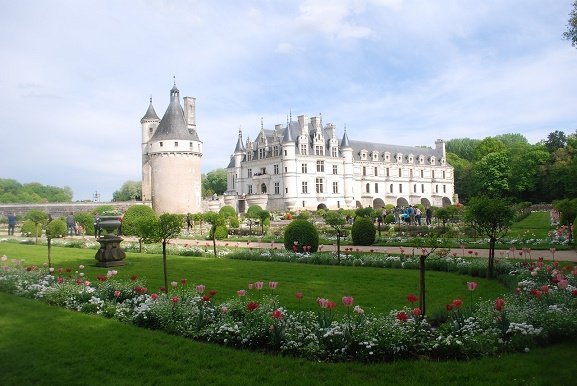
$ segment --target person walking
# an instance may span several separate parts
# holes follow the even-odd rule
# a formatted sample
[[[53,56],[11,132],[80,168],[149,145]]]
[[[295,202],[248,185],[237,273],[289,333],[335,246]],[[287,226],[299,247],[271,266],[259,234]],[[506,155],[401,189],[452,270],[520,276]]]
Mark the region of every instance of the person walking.
[[[426,212],[426,225],[431,225],[432,219],[432,211],[431,207],[427,207]]]
[[[71,211],[70,213],[66,218],[66,222],[68,231],[68,235],[71,236],[75,234],[76,234],[76,224],[73,213]]]
[[[15,213],[10,213],[7,218],[8,222],[8,235],[12,235],[13,237],[15,230],[15,228],[17,220]]]

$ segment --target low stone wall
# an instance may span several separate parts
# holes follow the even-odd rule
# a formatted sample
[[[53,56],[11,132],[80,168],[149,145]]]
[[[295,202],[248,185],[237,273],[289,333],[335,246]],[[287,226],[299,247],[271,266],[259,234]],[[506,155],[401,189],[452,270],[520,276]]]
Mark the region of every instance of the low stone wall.
[[[113,207],[121,211],[125,211],[129,206],[137,204],[147,204],[146,202],[136,201],[130,201],[126,202],[84,202],[62,203],[25,204],[0,204],[0,217],[5,218],[10,213],[14,213],[18,216],[22,216],[32,210],[39,210],[51,215],[54,218],[65,216],[71,213],[90,212],[96,208],[104,205]]]

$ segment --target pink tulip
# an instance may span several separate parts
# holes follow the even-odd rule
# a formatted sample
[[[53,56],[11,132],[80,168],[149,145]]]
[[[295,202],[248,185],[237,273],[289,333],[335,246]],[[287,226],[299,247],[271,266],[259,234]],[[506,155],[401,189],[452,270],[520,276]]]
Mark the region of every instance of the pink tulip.
[[[120,298],[121,292],[119,290],[115,290],[117,291],[114,291],[114,297],[118,298],[119,296]]]
[[[297,292],[295,295],[296,298],[300,300],[301,299],[302,299],[304,295],[303,294],[302,292]]]
[[[254,288],[254,284],[253,283],[249,283],[248,285],[248,289],[251,290]]]
[[[255,287],[257,290],[261,290],[263,288],[264,282],[260,281],[254,283]]]
[[[203,293],[205,290],[205,285],[200,284],[196,286],[196,291],[199,293]]]
[[[558,282],[558,288],[561,289],[566,289],[568,285],[568,280],[564,279],[563,279]]]
[[[281,319],[283,315],[281,310],[279,309],[277,309],[272,312],[273,319],[274,317],[276,320],[280,320]]]
[[[172,287],[175,287],[179,284],[175,281],[172,281],[171,284]]]
[[[241,297],[246,295],[246,291],[242,289],[237,291],[237,296]]]
[[[422,313],[421,309],[417,307],[412,310],[412,314],[416,317],[420,316]]]
[[[473,282],[467,282],[467,286],[469,291],[474,291],[476,288],[478,284],[479,283]]]
[[[354,300],[353,297],[349,296],[344,296],[342,299],[343,304],[347,307],[350,307],[353,303]]]
[[[359,306],[358,305],[354,307],[353,311],[359,315],[363,315],[364,314],[364,310]]]
[[[277,288],[278,284],[278,282],[272,281],[271,280],[268,284],[270,289],[274,289],[273,290]]]

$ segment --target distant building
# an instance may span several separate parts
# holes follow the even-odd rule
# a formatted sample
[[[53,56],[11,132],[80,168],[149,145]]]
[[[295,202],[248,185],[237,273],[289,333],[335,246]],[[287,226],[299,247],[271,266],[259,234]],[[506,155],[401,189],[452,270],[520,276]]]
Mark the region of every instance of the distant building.
[[[193,213],[202,211],[201,182],[201,171],[202,143],[197,135],[195,113],[195,97],[184,97],[184,110],[180,104],[178,87],[174,86],[170,91],[170,103],[162,119],[159,119],[153,107],[151,98],[147,112],[141,120],[142,136],[142,201],[152,201],[152,206],[156,213]]]
[[[286,126],[277,124],[273,130],[264,129],[262,122],[260,132],[254,141],[247,139],[244,143],[240,129],[235,149],[228,166],[227,190],[223,201],[242,212],[255,203],[268,210],[306,210],[369,207],[379,208],[387,204],[406,206],[413,204],[422,204],[426,206],[445,206],[455,202],[453,167],[446,162],[445,143],[441,140],[435,141],[435,148],[393,145],[349,140],[346,129],[339,141],[335,126],[331,124],[323,125],[321,117],[308,118],[302,114],[296,122],[288,119]]]

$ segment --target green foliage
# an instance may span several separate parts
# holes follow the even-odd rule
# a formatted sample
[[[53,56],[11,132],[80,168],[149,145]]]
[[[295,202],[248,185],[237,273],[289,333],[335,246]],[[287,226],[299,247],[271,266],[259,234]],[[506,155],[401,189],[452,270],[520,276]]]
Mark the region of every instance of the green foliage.
[[[109,214],[119,214],[117,209],[114,206],[110,205],[101,205],[93,209],[92,213],[96,215],[96,214],[100,215]]]
[[[72,201],[73,194],[69,187],[60,188],[52,186],[44,185],[37,183],[32,183],[22,184],[12,179],[0,179],[0,203],[33,203],[56,202],[68,202]]]
[[[375,212],[373,208],[369,207],[365,207],[367,208],[359,208],[355,210],[355,216],[357,217],[361,217],[370,218],[374,217]]]
[[[572,9],[569,14],[569,19],[567,25],[567,30],[563,34],[563,38],[571,42],[573,47],[577,47],[577,0],[573,2]]]
[[[475,157],[475,150],[481,141],[477,139],[463,138],[455,138],[457,139],[452,139],[446,142],[446,152],[455,154],[458,157],[468,161],[473,161]]]
[[[218,195],[222,195],[226,191],[227,187],[227,173],[226,169],[219,168],[221,169],[216,169],[202,176],[202,193],[203,197],[207,197],[212,195],[215,193]]]
[[[494,197],[502,197],[507,196],[510,191],[509,179],[511,175],[511,167],[509,158],[506,153],[502,151],[503,152],[492,152],[484,156],[475,164],[474,171],[474,177],[479,191],[484,191],[484,194]]]
[[[486,156],[492,153],[496,153],[505,152],[506,148],[503,142],[498,139],[494,137],[487,137],[479,142],[475,150],[475,159],[480,160]]]
[[[122,227],[123,233],[126,235],[136,236],[140,242],[151,242],[156,239],[156,230],[158,226],[158,220],[153,209],[145,205],[131,205],[126,211],[123,216]]]
[[[37,224],[30,220],[25,220],[22,225],[21,227],[21,231],[22,235],[29,237],[30,237],[42,234],[42,226],[41,224]]]
[[[45,232],[48,239],[64,237],[67,233],[67,226],[64,220],[58,219],[56,219],[47,224]]]
[[[386,224],[394,224],[395,222],[395,218],[393,214],[387,214],[384,219],[383,222]]]
[[[124,182],[121,188],[113,193],[113,201],[126,201],[141,200],[142,194],[142,190],[141,181],[129,181]]]
[[[319,236],[318,231],[314,225],[307,220],[299,219],[295,219],[285,228],[284,237],[284,245],[285,249],[292,251],[296,249],[297,252],[303,252],[303,247],[305,246],[310,247],[310,252],[316,252],[319,244]]]
[[[229,205],[225,205],[220,209],[219,214],[225,218],[226,219],[230,220],[234,218],[237,218],[237,214],[235,209],[231,206]]]
[[[239,228],[240,226],[240,222],[238,218],[236,217],[229,219],[229,226],[232,228]]]
[[[226,225],[218,225],[215,230],[214,235],[214,236],[216,240],[223,240],[228,238],[228,227],[227,229]]]
[[[183,220],[183,216],[179,214],[173,214],[165,213],[159,216],[156,235],[158,239],[164,242],[177,237],[180,233],[182,229]]]
[[[362,245],[366,246],[371,245],[375,242],[376,233],[376,229],[373,223],[369,218],[363,217],[358,217],[352,225],[351,234],[352,241],[354,245]]]
[[[308,220],[311,216],[310,212],[306,210],[303,210],[299,212],[299,214],[295,217],[298,219],[304,220]]]
[[[577,198],[573,199],[566,199],[555,201],[553,204],[556,210],[560,212],[561,217],[560,220],[561,224],[565,225],[570,226],[574,224],[574,220],[577,215]]]

